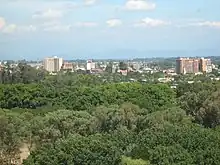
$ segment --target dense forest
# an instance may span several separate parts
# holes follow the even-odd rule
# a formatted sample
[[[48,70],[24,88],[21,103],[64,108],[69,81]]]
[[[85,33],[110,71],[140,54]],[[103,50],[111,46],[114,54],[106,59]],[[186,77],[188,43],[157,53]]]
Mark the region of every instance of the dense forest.
[[[219,82],[202,82],[190,84],[183,82],[178,85],[177,89],[171,89],[168,84],[152,83],[142,83],[138,82],[130,83],[106,82],[101,81],[100,76],[70,73],[62,74],[55,76],[50,76],[46,73],[42,71],[34,69],[25,65],[19,65],[16,71],[11,72],[9,68],[1,72],[0,97],[0,165],[10,165],[23,158],[22,155],[22,148],[27,148],[30,154],[23,162],[24,165],[219,165],[220,163],[220,84]]]

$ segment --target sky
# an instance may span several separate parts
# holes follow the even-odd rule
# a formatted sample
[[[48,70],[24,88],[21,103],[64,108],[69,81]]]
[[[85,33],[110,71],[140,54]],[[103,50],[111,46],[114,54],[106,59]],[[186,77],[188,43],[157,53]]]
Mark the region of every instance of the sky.
[[[139,58],[181,56],[216,56],[220,55],[220,12],[219,8],[220,4],[220,0],[119,0],[0,0],[0,60],[12,59],[17,60],[21,59],[34,60],[40,60],[45,57],[56,56],[62,57],[69,60],[73,59],[122,58]]]

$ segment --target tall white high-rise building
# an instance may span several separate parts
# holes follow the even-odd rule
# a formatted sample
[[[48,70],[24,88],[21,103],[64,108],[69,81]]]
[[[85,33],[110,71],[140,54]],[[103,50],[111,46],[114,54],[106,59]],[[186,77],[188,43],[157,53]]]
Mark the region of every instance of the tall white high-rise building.
[[[45,58],[44,61],[43,65],[45,70],[47,70],[49,72],[59,72],[63,64],[63,59],[61,58],[59,58],[55,56],[56,57],[49,58]]]

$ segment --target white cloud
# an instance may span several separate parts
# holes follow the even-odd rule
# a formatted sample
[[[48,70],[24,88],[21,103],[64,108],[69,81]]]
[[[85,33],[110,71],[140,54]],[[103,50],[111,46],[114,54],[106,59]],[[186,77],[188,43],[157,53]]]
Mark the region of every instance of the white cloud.
[[[91,5],[95,4],[97,0],[84,0],[84,4],[87,5]]]
[[[74,26],[79,27],[95,27],[99,25],[95,22],[76,22],[78,23],[74,24]]]
[[[64,10],[70,10],[74,9],[78,7],[78,4],[75,2],[67,2],[69,3],[62,4],[61,7],[60,7],[57,9]]]
[[[214,21],[206,21],[202,22],[194,23],[193,25],[199,26],[203,26],[214,27],[220,28],[220,22]]]
[[[4,29],[3,27],[3,33],[9,33],[7,34],[14,33],[17,29],[17,25],[13,24],[8,24],[10,25],[6,25]]]
[[[4,33],[10,34],[15,33],[21,33],[36,32],[37,30],[51,32],[57,32],[69,31],[74,26],[70,25],[63,24],[59,21],[55,21],[55,20],[53,21],[45,22],[41,24],[29,25],[22,25],[10,24],[5,26],[2,31]]]
[[[110,19],[106,21],[106,24],[110,27],[114,27],[121,26],[122,25],[122,21],[119,19]]]
[[[32,17],[32,18],[41,19],[57,19],[62,17],[63,16],[63,12],[61,10],[53,9],[48,9],[44,11],[39,11],[35,13]]]
[[[69,31],[72,27],[72,25],[67,25],[63,24],[59,21],[58,20],[55,20],[51,21],[45,22],[39,25],[38,25],[41,30],[51,32],[60,31],[58,32],[65,31]]]
[[[3,17],[0,17],[0,30],[6,25],[6,21],[5,20]]]
[[[31,25],[17,25],[12,23],[8,24],[6,22],[4,18],[2,17],[0,17],[0,29],[2,33],[13,34],[11,33],[20,32],[33,32],[37,30],[37,28],[35,26]]]
[[[61,26],[61,22],[57,20],[53,20],[53,21],[44,22],[38,26],[43,29],[52,27],[57,26]]]
[[[179,21],[175,22],[175,27],[182,28],[195,27],[207,27],[216,28],[220,28],[220,21],[208,21],[200,19],[188,19],[184,21],[179,22],[181,21]]]
[[[170,24],[170,22],[164,21],[163,20],[148,18],[148,17],[141,20],[134,24],[135,27],[154,27],[166,25]]]
[[[60,32],[63,31],[61,32],[68,31],[70,30],[72,26],[70,25],[56,25],[54,26],[46,27],[42,30],[44,31],[53,32]]]
[[[23,26],[16,28],[19,30],[17,31],[28,32],[35,32],[37,29],[37,27],[32,25],[27,25],[29,26]]]
[[[156,8],[156,4],[148,1],[149,0],[128,0],[125,5],[125,9],[130,10],[152,10]]]
[[[2,32],[5,33],[10,34],[20,32],[35,32],[37,29],[37,27],[32,25],[29,25],[19,26],[15,24],[8,24],[10,25],[6,25],[3,29]]]

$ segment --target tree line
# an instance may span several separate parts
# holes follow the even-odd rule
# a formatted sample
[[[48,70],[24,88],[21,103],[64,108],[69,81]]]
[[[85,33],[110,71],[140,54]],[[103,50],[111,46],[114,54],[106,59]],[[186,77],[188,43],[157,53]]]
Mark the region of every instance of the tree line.
[[[112,82],[104,83],[97,76],[92,75],[59,74],[56,76],[51,76],[47,75],[40,80],[27,82],[17,81],[10,83],[4,83],[0,85],[0,164],[5,165],[10,165],[21,159],[25,159],[22,164],[27,165],[121,165],[208,165],[220,165],[220,116],[219,87],[220,83],[216,82],[205,82],[190,84],[182,82],[178,85],[177,89],[172,89],[166,84],[119,83]],[[30,154],[23,155],[22,148],[26,148]]]

